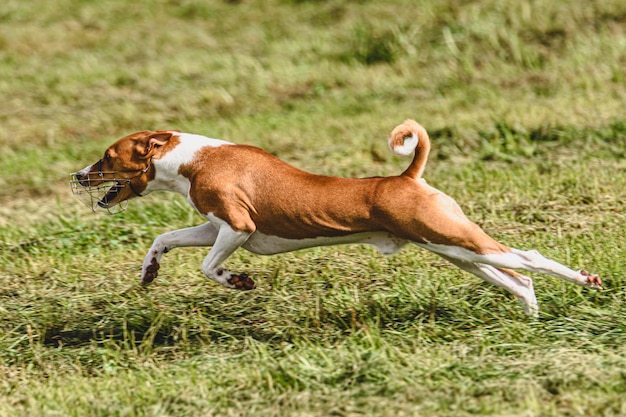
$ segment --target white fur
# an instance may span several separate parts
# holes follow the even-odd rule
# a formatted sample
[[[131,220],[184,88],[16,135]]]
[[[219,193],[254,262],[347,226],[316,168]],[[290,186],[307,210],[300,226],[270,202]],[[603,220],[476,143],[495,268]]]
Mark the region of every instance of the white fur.
[[[257,231],[251,235],[242,247],[247,250],[254,253],[264,255],[269,255],[320,246],[325,246],[356,243],[373,245],[384,255],[390,255],[398,252],[407,242],[387,232],[366,232],[334,237],[321,237],[305,239],[286,239],[275,236],[267,235]]]
[[[178,170],[181,165],[191,162],[199,150],[206,147],[215,147],[227,145],[233,145],[233,143],[222,140],[204,137],[200,135],[185,133],[179,133],[180,143],[173,150],[169,152],[160,159],[156,159],[152,161],[156,169],[156,174],[154,179],[148,183],[147,187],[142,194],[145,195],[153,191],[164,190],[177,192],[187,197],[190,186],[189,180],[178,173]]]
[[[244,274],[236,275],[227,270],[221,268],[221,264],[239,247],[257,254],[269,255],[317,246],[357,243],[374,245],[382,254],[393,254],[400,250],[408,241],[384,231],[363,232],[334,237],[320,237],[301,239],[288,239],[264,234],[258,231],[250,233],[236,231],[228,223],[211,213],[202,214],[209,222],[202,225],[165,233],[156,238],[144,260],[142,276],[145,283],[155,278],[162,255],[173,248],[189,246],[213,246],[202,263],[202,269],[206,276],[227,287],[253,287],[249,283],[241,284],[241,280],[248,278]],[[532,280],[528,277],[509,270],[518,269],[554,275],[583,286],[600,288],[598,276],[591,280],[589,274],[572,270],[533,251],[524,251],[513,249],[509,252],[481,254],[460,247],[429,243],[415,243],[421,247],[438,254],[459,267],[511,292],[522,302],[527,313],[536,315],[538,310]],[[159,190],[175,191],[187,196],[189,202],[194,205],[189,196],[190,181],[178,173],[179,167],[192,161],[198,151],[205,147],[227,146],[233,143],[191,134],[181,133],[180,144],[160,159],[152,161],[157,171],[154,180],[149,183],[144,193]],[[430,186],[432,193],[439,196],[439,208],[462,221],[468,221],[454,200]],[[418,136],[414,134],[392,150],[396,153],[408,156],[418,144]],[[424,187],[429,187],[421,178]]]
[[[484,254],[479,254],[466,249],[454,246],[442,245],[430,243],[424,244],[418,243],[419,246],[436,253],[447,258],[459,259],[464,262],[486,264],[501,268],[518,269],[555,276],[583,286],[591,286],[588,277],[584,275],[579,271],[575,271],[563,265],[543,256],[538,252],[533,250],[529,251],[524,251],[517,249],[513,249],[509,252],[504,253]]]
[[[402,156],[410,155],[415,149],[419,143],[419,139],[417,134],[413,133],[411,137],[405,138],[403,144],[395,147],[391,146],[391,143],[389,143],[391,150],[395,153],[399,155],[404,155]]]
[[[234,230],[227,224],[222,222],[218,229],[217,235],[213,246],[203,261],[202,266],[202,270],[206,276],[226,287],[232,288],[236,287],[229,281],[233,274],[228,270],[221,268],[221,264],[238,248],[242,246],[251,234],[244,232],[239,232]]]
[[[491,265],[469,262],[454,258],[441,255],[441,256],[460,268],[465,270],[483,279],[488,282],[505,289],[517,297],[522,304],[526,313],[533,316],[537,316],[539,311],[532,280],[528,277],[521,275],[516,276],[511,274],[504,270],[495,267]]]

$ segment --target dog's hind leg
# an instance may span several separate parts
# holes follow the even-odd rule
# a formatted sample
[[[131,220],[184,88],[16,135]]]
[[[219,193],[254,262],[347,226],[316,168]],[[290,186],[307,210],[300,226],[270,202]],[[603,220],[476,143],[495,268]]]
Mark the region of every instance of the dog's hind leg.
[[[510,262],[512,268],[523,269],[533,272],[546,274],[561,278],[582,286],[598,289],[602,289],[602,282],[599,275],[591,274],[584,270],[575,271],[551,259],[545,257],[535,250],[525,251],[513,248],[509,255],[503,255],[508,258],[506,262]],[[487,255],[491,258],[498,258],[493,262],[500,262],[502,256],[492,255]]]
[[[598,289],[602,289],[602,281],[598,275],[591,274],[584,270],[575,271],[551,259],[545,257],[535,250],[525,251],[512,248],[506,248],[497,252],[476,253],[472,250],[457,246],[427,243],[429,244],[417,244],[440,255],[475,263],[486,264],[499,268],[520,269],[532,272],[546,274],[558,277],[582,286]]]
[[[538,306],[533,286],[533,282],[530,278],[508,269],[494,267],[490,265],[470,262],[442,255],[441,256],[460,268],[469,272],[497,286],[504,288],[517,297],[522,304],[526,313],[532,316],[538,316]]]
[[[237,231],[230,227],[228,224],[224,223],[219,228],[215,242],[202,264],[202,270],[207,277],[229,288],[234,288],[248,290],[254,289],[255,285],[252,279],[245,273],[239,274],[234,274],[225,269],[221,268],[221,264],[238,248],[245,243],[252,233],[247,232]]]
[[[148,253],[144,258],[142,270],[142,283],[147,284],[153,281],[157,276],[161,258],[164,254],[177,247],[206,246],[211,246],[215,243],[218,233],[218,227],[210,221],[201,225],[172,231],[162,234],[155,239]]]

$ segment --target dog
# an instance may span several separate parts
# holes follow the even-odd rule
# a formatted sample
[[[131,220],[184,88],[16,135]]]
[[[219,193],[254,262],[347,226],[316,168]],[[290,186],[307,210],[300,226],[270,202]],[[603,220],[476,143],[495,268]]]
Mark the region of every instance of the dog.
[[[422,177],[431,146],[427,131],[414,120],[406,120],[391,131],[387,144],[395,154],[415,156],[408,168],[398,176],[362,178],[345,178],[312,174],[294,167],[259,148],[177,131],[142,131],[122,138],[109,147],[100,160],[71,175],[70,184],[75,195],[88,196],[91,209],[112,211],[128,200],[160,190],[179,192],[208,222],[200,225],[164,233],[155,239],[143,262],[142,283],[147,284],[156,279],[163,254],[177,247],[212,246],[202,263],[202,270],[207,277],[226,287],[248,290],[255,288],[255,282],[245,273],[235,273],[221,267],[225,260],[240,247],[256,254],[269,255],[318,246],[356,243],[373,245],[384,255],[394,254],[409,242],[438,254],[458,267],[511,292],[522,304],[526,313],[537,316],[538,308],[532,279],[513,270],[521,270],[552,275],[585,287],[603,289],[600,277],[583,270],[575,271],[532,250],[526,251],[509,247],[496,241],[466,217],[457,203],[450,197],[429,185]]]

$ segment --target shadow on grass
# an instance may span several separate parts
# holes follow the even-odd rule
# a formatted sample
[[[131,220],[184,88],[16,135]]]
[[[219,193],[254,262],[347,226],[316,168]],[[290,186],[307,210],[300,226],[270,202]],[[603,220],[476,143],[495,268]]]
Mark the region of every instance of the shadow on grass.
[[[301,340],[331,343],[363,330],[381,333],[402,331],[409,337],[445,340],[453,340],[455,331],[470,331],[499,319],[497,308],[490,315],[479,309],[473,314],[473,306],[468,300],[424,294],[416,299],[416,295],[378,298],[376,291],[365,291],[357,302],[343,301],[323,293],[307,298],[295,291],[279,303],[275,294],[263,292],[255,294],[225,290],[206,295],[175,294],[163,299],[143,290],[119,296],[116,300],[95,298],[85,310],[50,314],[38,328],[42,345],[53,347],[78,347],[95,343],[113,343],[130,348],[140,347],[145,348],[240,341],[247,338],[266,343],[296,343]]]

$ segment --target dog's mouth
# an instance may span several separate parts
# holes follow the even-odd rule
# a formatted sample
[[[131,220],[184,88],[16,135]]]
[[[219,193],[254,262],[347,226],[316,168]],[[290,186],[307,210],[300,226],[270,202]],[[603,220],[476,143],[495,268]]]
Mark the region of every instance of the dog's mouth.
[[[126,179],[103,179],[93,180],[83,177],[76,173],[71,173],[70,184],[72,192],[76,198],[82,202],[94,212],[103,212],[109,214],[117,214],[127,209],[127,200],[120,200],[120,194],[124,188],[128,186],[130,180]]]
[[[125,184],[121,184],[120,182],[114,182],[108,189],[104,195],[100,199],[96,204],[99,208],[107,209],[115,205],[114,201],[119,194],[121,189],[125,187]]]

